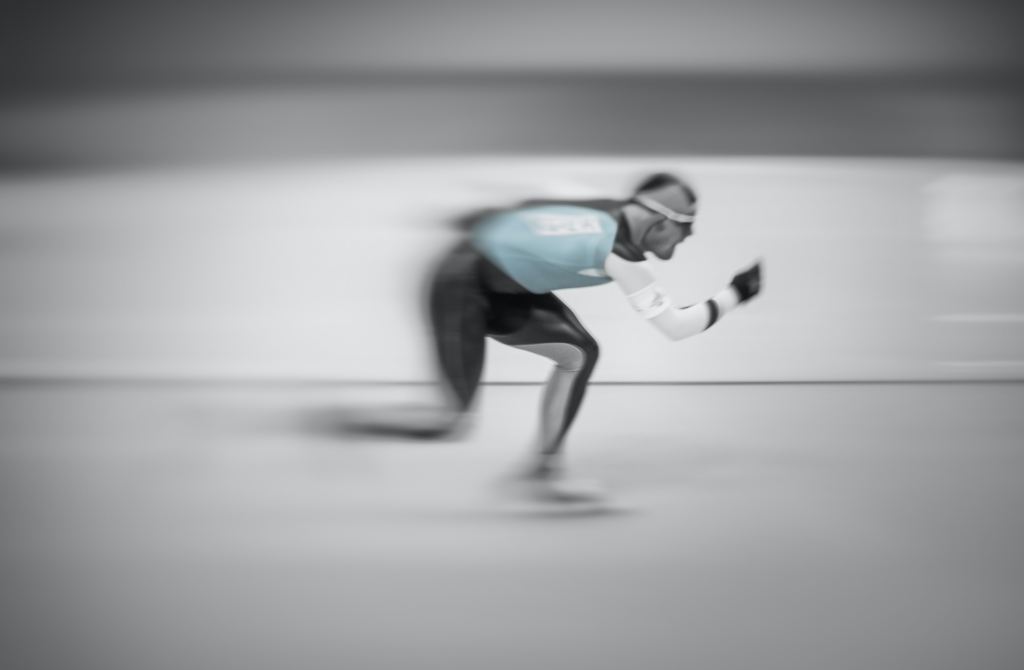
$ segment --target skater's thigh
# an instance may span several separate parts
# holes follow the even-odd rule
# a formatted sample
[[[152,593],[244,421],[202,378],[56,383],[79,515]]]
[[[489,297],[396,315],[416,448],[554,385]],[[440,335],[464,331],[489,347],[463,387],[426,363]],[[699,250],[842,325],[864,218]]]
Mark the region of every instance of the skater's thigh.
[[[494,303],[494,313],[488,321],[488,334],[498,341],[515,346],[520,345],[546,343],[566,343],[589,349],[597,346],[593,338],[568,306],[552,293],[502,296]]]

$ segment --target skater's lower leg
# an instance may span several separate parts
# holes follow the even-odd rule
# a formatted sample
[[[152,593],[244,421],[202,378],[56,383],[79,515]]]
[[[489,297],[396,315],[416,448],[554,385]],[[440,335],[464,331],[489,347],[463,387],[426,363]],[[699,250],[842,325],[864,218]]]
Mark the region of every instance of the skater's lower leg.
[[[568,347],[564,346],[558,349],[545,349],[547,356],[554,359],[556,364],[546,384],[542,399],[538,443],[532,459],[525,472],[525,479],[530,483],[532,495],[544,500],[559,502],[593,502],[604,497],[605,491],[600,482],[571,478],[566,475],[564,464],[564,446],[567,434],[577,414],[596,359],[596,347],[590,351],[579,346]]]
[[[528,474],[540,477],[548,477],[562,471],[563,467],[562,449],[568,429],[573,417],[566,416],[574,386],[579,374],[579,369],[573,369],[556,365],[544,389],[541,406],[539,431],[533,459]]]

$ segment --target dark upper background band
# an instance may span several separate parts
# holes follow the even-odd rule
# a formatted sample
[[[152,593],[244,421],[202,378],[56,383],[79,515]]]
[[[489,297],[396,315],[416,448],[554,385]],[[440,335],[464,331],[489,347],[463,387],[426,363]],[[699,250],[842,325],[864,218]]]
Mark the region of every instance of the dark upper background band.
[[[696,0],[689,2],[595,0],[585,6],[571,0],[525,0],[497,5],[459,0],[288,0],[253,0],[242,9],[230,0],[93,0],[89,2],[8,0],[0,27],[0,168],[14,171],[107,166],[452,154],[838,156],[1024,160],[1024,41],[1019,38],[1021,7],[1007,0],[865,0],[855,3],[812,3],[799,0]]]
[[[171,80],[134,79],[28,86],[8,81],[6,94],[0,96],[0,169],[13,170],[373,156],[506,154],[821,156],[955,158],[1024,161],[1024,81],[1017,77],[961,78],[883,76],[861,77],[736,77],[435,74],[431,75],[301,76]],[[635,100],[657,99],[638,112]]]

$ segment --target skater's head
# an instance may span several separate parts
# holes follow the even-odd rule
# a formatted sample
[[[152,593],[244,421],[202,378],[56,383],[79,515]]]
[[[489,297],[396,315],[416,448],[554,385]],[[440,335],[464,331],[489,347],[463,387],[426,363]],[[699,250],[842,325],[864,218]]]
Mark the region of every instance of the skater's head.
[[[697,197],[692,188],[678,177],[665,173],[658,173],[648,177],[641,182],[630,199],[627,217],[633,242],[644,252],[649,252],[664,260],[671,258],[675,248],[693,233],[693,223],[697,210]]]

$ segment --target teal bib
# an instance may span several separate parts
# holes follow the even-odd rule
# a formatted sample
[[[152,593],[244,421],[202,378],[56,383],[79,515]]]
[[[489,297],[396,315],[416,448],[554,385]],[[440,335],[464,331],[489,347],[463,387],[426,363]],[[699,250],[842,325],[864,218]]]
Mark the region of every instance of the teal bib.
[[[539,294],[561,289],[599,285],[611,281],[604,271],[604,263],[613,246],[618,227],[614,218],[603,211],[570,205],[544,205],[500,212],[486,218],[474,228],[471,239],[473,246],[509,276],[531,292]]]

